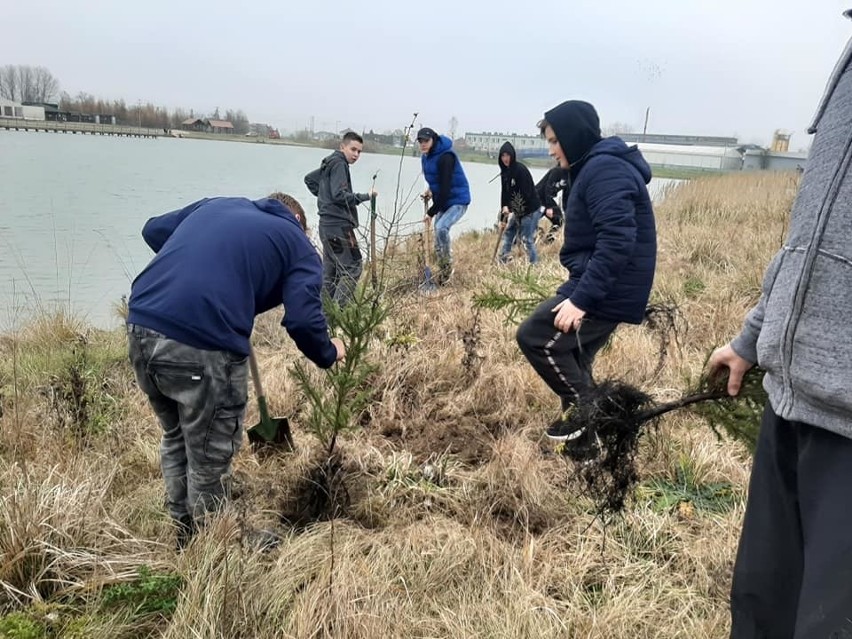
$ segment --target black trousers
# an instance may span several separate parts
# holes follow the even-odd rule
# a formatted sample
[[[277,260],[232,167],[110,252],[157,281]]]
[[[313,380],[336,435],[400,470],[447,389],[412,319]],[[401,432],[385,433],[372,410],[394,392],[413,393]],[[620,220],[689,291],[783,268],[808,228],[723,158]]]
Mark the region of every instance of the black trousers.
[[[748,501],[734,571],[731,597],[732,639],[829,639],[852,638],[852,440],[811,425],[780,419],[767,403],[763,418],[750,481]]]
[[[593,385],[592,366],[596,354],[605,345],[618,323],[590,318],[584,319],[579,330],[563,333],[554,326],[554,307],[566,298],[558,295],[541,303],[519,327],[516,336],[520,349],[539,375],[560,398],[563,411],[578,401]]]

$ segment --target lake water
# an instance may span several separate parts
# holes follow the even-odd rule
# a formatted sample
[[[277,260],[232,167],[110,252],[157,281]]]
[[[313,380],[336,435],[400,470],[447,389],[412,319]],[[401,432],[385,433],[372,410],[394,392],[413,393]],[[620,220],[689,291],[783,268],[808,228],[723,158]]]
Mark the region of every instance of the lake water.
[[[129,292],[132,280],[153,255],[140,236],[141,229],[147,218],[175,209],[200,198],[218,195],[241,195],[256,199],[276,190],[290,193],[303,203],[311,225],[316,224],[316,203],[303,184],[303,175],[316,168],[329,150],[289,146],[179,139],[145,139],[0,131],[0,330],[15,327],[41,311],[62,307],[104,328],[118,323],[111,307]],[[465,166],[474,199],[462,221],[454,229],[454,236],[466,230],[487,228],[493,225],[499,205],[498,166],[469,162]],[[391,217],[400,157],[365,153],[351,169],[354,190],[366,192],[377,169],[378,214]],[[402,233],[416,231],[423,211],[415,196],[424,189],[419,158],[407,156],[402,162],[401,186]],[[653,180],[651,193],[659,193],[669,180]],[[536,181],[546,170],[532,168]],[[361,215],[362,222],[369,217],[365,210]]]

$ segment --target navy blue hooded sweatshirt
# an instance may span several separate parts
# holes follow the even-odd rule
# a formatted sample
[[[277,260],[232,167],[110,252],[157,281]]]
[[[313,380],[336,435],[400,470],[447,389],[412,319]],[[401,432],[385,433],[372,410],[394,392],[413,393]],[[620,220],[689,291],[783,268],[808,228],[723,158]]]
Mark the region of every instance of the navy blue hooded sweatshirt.
[[[282,324],[299,349],[318,366],[328,368],[336,361],[336,349],[331,342],[321,304],[322,268],[319,256],[291,211],[275,199],[215,198],[201,200],[181,209],[148,220],[142,231],[143,239],[157,254],[133,282],[129,304],[128,322],[152,329],[182,343],[204,350],[223,350],[247,356],[255,316],[284,303],[285,313]]]
[[[568,101],[547,112],[545,116],[570,164],[571,189],[563,203],[565,218],[563,247],[560,252],[560,261],[569,271],[569,279],[557,290],[590,317],[637,324],[642,322],[653,282],[656,262],[656,233],[653,209],[646,185],[651,181],[651,170],[636,146],[629,147],[618,137],[601,139],[598,116],[591,104],[579,101]]]

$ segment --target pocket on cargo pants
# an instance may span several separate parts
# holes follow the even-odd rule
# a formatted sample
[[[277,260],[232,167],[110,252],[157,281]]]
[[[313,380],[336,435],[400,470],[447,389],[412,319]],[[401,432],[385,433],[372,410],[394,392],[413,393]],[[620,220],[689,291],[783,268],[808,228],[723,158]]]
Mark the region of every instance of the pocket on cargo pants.
[[[206,433],[204,443],[204,455],[208,461],[221,464],[229,464],[241,445],[243,421],[246,407],[245,403],[237,405],[216,407]]]

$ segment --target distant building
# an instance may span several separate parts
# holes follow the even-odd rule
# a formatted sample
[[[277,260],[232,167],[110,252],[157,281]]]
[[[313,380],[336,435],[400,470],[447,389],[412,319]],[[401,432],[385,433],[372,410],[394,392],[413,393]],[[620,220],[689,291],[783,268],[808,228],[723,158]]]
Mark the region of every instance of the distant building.
[[[803,171],[807,163],[808,154],[803,152],[783,152],[757,148],[745,150],[742,168],[744,170],[768,170],[779,171],[792,170]]]
[[[341,135],[333,132],[327,131],[318,131],[313,134],[313,139],[322,142],[341,139]]]
[[[807,160],[807,153],[792,153],[788,151],[790,133],[783,130],[776,130],[773,136],[772,147],[768,150],[758,146],[739,143],[736,137],[628,133],[616,134],[628,144],[636,144],[651,167],[660,167],[706,171],[762,170],[803,170]],[[548,156],[547,142],[539,136],[485,132],[481,133],[465,133],[464,142],[469,148],[495,157],[504,142],[511,142],[519,158]]]
[[[629,144],[636,143],[644,143],[666,145],[691,146],[716,147],[734,147],[738,146],[738,140],[734,137],[704,136],[661,134],[623,133],[615,134]]]
[[[249,129],[247,135],[251,136],[264,137],[269,137],[272,127],[266,124],[260,123],[249,123]]]
[[[205,121],[199,118],[189,118],[181,122],[180,128],[185,131],[190,131],[205,132],[206,128]]]
[[[42,121],[45,121],[45,110],[43,106],[38,105],[24,104],[2,98],[0,98],[0,117]]]
[[[683,168],[699,170],[722,171],[740,170],[743,165],[743,156],[741,148],[736,146],[727,147],[646,143],[640,142],[635,144],[640,150],[648,163],[652,166],[672,168]]]
[[[230,121],[210,119],[206,121],[210,132],[220,134],[234,134],[234,125]]]
[[[481,133],[465,133],[464,138],[465,145],[472,150],[486,153],[493,156],[498,152],[503,143],[510,142],[514,147],[518,157],[546,156],[548,152],[546,141],[539,135],[526,135],[483,132]]]
[[[789,131],[778,129],[774,132],[772,143],[770,147],[770,151],[784,153],[789,152],[789,144],[792,133]]]
[[[180,123],[181,130],[198,132],[223,134],[234,134],[234,127],[232,123],[228,121],[203,118],[189,118]]]

